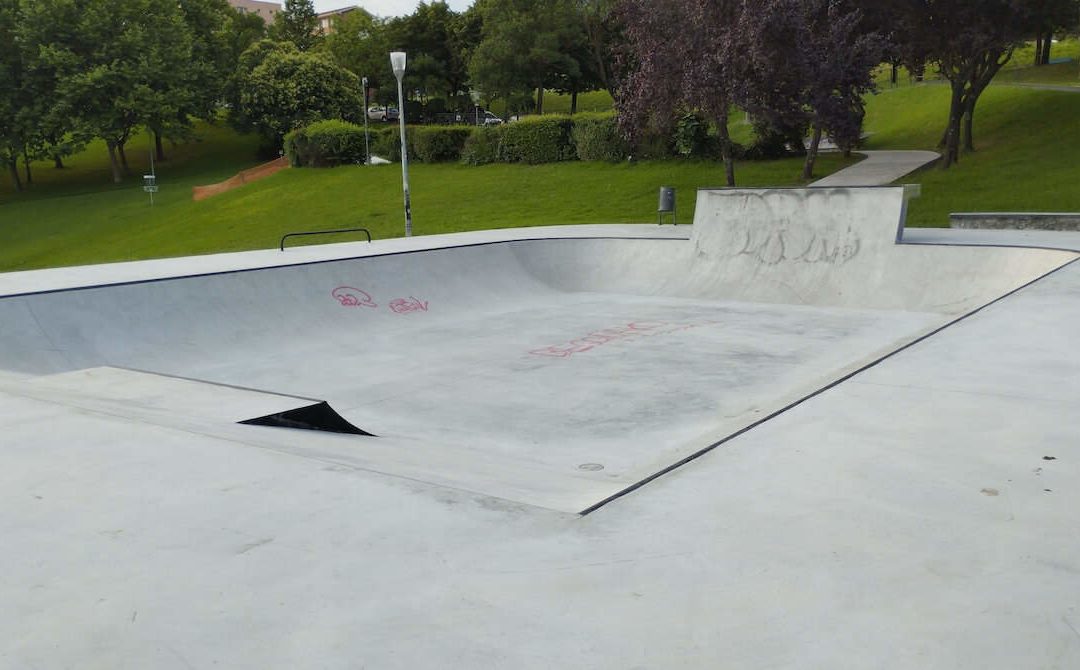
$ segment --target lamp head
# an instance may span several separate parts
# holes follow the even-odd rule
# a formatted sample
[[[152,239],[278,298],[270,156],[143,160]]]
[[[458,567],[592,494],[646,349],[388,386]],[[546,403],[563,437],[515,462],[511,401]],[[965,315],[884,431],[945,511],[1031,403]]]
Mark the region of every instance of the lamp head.
[[[406,66],[406,52],[391,52],[390,57],[391,65],[395,76],[400,80],[405,72]]]

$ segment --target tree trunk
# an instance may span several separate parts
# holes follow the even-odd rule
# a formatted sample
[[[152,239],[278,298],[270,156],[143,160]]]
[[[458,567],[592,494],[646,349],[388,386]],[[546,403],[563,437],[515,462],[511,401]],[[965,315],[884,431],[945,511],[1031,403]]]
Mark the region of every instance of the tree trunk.
[[[122,172],[117,157],[116,144],[111,141],[107,141],[107,147],[109,155],[112,174],[114,184],[120,184],[123,180]]]
[[[21,181],[18,168],[17,159],[11,159],[7,161],[8,163],[9,171],[15,191],[19,192],[23,191],[23,185]]]
[[[899,69],[897,63],[892,63],[891,65],[890,82],[893,87],[897,86],[898,82],[898,73]]]
[[[543,115],[543,111],[544,87],[542,85],[537,88],[537,94],[536,113],[539,115]]]
[[[117,143],[117,152],[119,156],[123,171],[124,176],[130,176],[131,172],[129,166],[126,155],[125,147],[125,143]]]
[[[61,154],[53,154],[54,166],[55,169],[64,169],[64,165]]]
[[[23,160],[25,176],[25,184],[29,186],[33,183],[32,178],[31,165],[31,161],[27,153],[23,152]]]
[[[973,140],[973,129],[974,99],[970,98],[968,102],[965,106],[963,117],[962,138],[963,147],[965,151],[975,152]]]
[[[162,162],[167,160],[163,150],[162,140],[160,132],[154,129],[153,133],[155,145],[155,160]]]
[[[978,99],[1011,56],[1011,51],[987,54],[980,67],[975,69],[970,78],[962,102],[964,111],[963,124],[963,143],[965,150],[974,151],[973,134],[973,118]]]
[[[822,136],[822,131],[819,125],[815,123],[810,145],[805,158],[802,177],[805,181],[812,179],[814,165],[818,152]]]
[[[1036,36],[1034,55],[1034,66],[1038,66],[1043,65],[1043,40],[1041,33]]]
[[[1042,64],[1047,66],[1050,62],[1052,45],[1053,41],[1053,31],[1048,31],[1043,37],[1043,43],[1042,47],[1043,51],[1042,56]]]
[[[725,169],[726,185],[733,188],[736,184],[733,148],[728,128],[728,117],[727,113],[722,113],[716,120],[719,135],[721,154]]]
[[[575,89],[571,95],[571,100],[570,115],[576,114],[577,110],[578,97],[578,93]]]
[[[952,93],[949,120],[945,135],[945,142],[944,155],[942,163],[942,169],[947,169],[958,161],[959,136],[961,121],[961,117],[963,113],[963,99],[964,83],[955,81],[951,83]]]

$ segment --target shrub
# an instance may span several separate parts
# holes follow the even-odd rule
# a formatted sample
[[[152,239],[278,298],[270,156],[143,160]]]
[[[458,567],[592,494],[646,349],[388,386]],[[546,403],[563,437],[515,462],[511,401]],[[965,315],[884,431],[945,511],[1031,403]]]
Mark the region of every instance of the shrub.
[[[634,159],[653,160],[670,158],[675,155],[671,134],[654,130],[648,130],[639,137],[633,149],[632,155]]]
[[[290,132],[284,137],[284,147],[290,163],[294,167],[330,167],[345,164],[363,163],[365,158],[364,129],[357,125],[337,119],[316,122]]]
[[[802,138],[805,137],[806,128],[800,127],[778,127],[762,120],[753,120],[754,140],[750,147],[746,151],[746,157],[753,160],[764,160],[781,158],[793,155],[805,155],[805,149]]]
[[[595,113],[574,115],[572,135],[578,159],[586,161],[599,160],[615,162],[624,160],[630,155],[631,147],[618,131],[616,116],[612,113]]]
[[[400,130],[399,126],[395,124],[372,132],[372,153],[385,159],[394,162],[399,162],[401,159],[400,142]],[[413,127],[406,126],[406,136],[408,142],[415,131]]]
[[[505,162],[536,164],[572,160],[577,157],[571,131],[573,124],[571,117],[559,115],[546,115],[535,117],[529,117],[506,125],[503,133],[502,158]]]
[[[471,165],[483,165],[497,162],[502,160],[502,151],[503,137],[508,125],[478,127],[474,129],[465,141],[462,152],[462,162]]]
[[[689,113],[682,116],[677,120],[673,138],[676,151],[681,155],[699,157],[708,154],[709,136],[708,132],[709,126],[706,120],[694,113]]]
[[[461,160],[463,149],[472,131],[471,127],[463,126],[442,126],[432,127],[417,127],[410,140],[410,147],[412,154],[421,162],[429,163]]]

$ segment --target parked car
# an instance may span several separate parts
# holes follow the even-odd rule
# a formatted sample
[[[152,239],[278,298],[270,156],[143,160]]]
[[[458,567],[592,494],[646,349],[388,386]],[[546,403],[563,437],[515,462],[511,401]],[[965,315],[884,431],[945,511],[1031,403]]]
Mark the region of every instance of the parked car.
[[[428,120],[433,123],[447,125],[475,125],[490,126],[503,124],[503,120],[491,112],[480,109],[474,109],[469,111],[457,112],[451,112],[437,113]]]
[[[368,119],[371,120],[388,122],[398,120],[399,116],[398,108],[393,107],[373,106],[368,108],[367,113]]]

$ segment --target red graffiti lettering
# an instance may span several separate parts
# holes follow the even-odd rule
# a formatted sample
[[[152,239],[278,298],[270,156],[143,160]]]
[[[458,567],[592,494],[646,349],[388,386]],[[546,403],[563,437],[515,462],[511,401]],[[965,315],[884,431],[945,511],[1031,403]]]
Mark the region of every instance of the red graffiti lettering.
[[[331,294],[342,306],[349,307],[360,307],[377,308],[377,304],[373,300],[370,294],[362,290],[352,287],[346,286],[342,286],[334,289]]]
[[[420,311],[428,312],[428,302],[419,300],[411,296],[408,298],[400,298],[392,300],[389,304],[390,309],[396,313],[403,314]]]
[[[700,322],[682,323],[672,323],[660,321],[652,322],[633,322],[626,325],[607,328],[591,332],[582,337],[571,340],[564,344],[535,349],[527,352],[531,355],[560,358],[568,358],[576,354],[583,353],[607,344],[618,341],[635,340],[680,332],[718,323],[714,320],[705,320]]]

